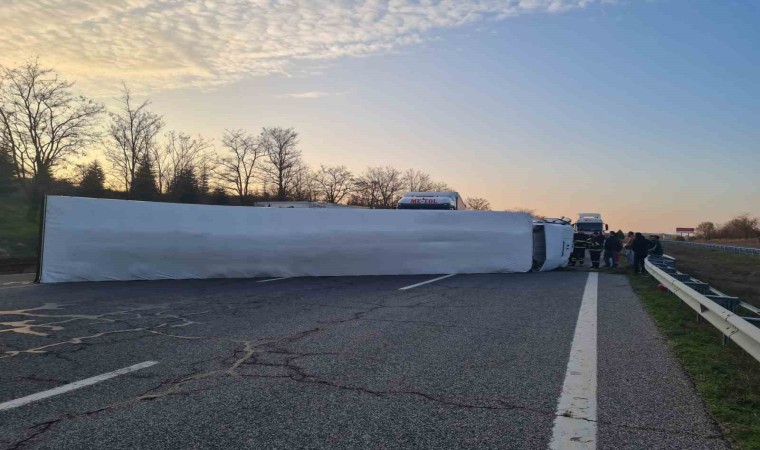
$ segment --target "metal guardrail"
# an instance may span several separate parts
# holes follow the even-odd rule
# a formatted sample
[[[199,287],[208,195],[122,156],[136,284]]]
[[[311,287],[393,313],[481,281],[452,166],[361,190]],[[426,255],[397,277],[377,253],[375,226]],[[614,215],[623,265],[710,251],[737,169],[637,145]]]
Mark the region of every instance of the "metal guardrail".
[[[667,244],[669,245],[673,244],[690,246],[722,251],[733,253],[760,256],[760,248],[745,247],[703,243],[672,240],[666,240]]]
[[[733,297],[722,292],[717,289],[690,276],[675,270],[676,258],[668,255],[662,255],[666,265],[670,268],[669,272],[676,271],[672,276],[680,281],[687,281],[687,284],[702,284],[706,285],[711,295],[706,296],[712,300],[717,301],[721,306],[725,307],[726,300],[730,300],[729,305],[740,307],[754,314],[759,316],[758,318],[750,317],[743,317],[756,324],[760,327],[760,308],[745,302],[741,301],[736,297]],[[732,312],[736,312],[737,307],[729,308]],[[657,259],[652,260],[657,264]]]
[[[751,305],[744,304],[734,297],[730,297],[712,288],[708,285],[679,272],[675,269],[675,259],[670,257],[655,259],[646,258],[645,266],[647,271],[665,287],[677,296],[696,312],[701,317],[720,330],[724,337],[724,343],[729,340],[733,341],[760,362],[760,329],[753,322],[758,323],[759,319],[750,317],[745,318],[736,313],[738,305],[758,314],[758,309]],[[716,299],[711,299],[708,295]]]

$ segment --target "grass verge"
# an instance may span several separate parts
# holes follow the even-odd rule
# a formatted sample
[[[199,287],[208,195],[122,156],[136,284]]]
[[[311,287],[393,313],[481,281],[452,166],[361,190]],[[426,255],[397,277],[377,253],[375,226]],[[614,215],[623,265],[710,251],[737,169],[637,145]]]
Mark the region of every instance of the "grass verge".
[[[0,258],[36,258],[39,235],[38,217],[32,220],[27,219],[28,207],[19,194],[0,196]]]
[[[673,294],[662,292],[657,289],[658,282],[652,278],[633,275],[628,271],[629,278],[632,286],[661,331],[667,336],[669,343],[694,382],[697,390],[706,402],[713,416],[737,449],[760,449],[760,363],[734,344],[723,347],[720,332],[708,323],[696,321],[697,314]]]
[[[738,296],[742,300],[754,305],[760,307],[760,256],[737,254],[714,250],[675,245],[668,245],[666,249],[666,253],[676,258],[679,270],[711,285],[729,295]]]

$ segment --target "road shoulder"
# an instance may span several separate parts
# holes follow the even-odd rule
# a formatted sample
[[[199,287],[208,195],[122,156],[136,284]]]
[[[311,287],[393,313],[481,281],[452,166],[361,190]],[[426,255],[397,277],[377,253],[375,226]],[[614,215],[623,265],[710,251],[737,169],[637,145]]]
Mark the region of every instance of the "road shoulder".
[[[599,444],[600,448],[666,448],[717,449],[730,447],[676,356],[667,344],[667,338],[659,331],[639,300],[625,276],[602,274],[599,284],[599,352],[598,356]]]
[[[667,337],[669,346],[685,368],[696,389],[705,401],[710,411],[720,425],[724,433],[736,448],[760,449],[760,364],[735,344],[722,346],[722,334],[709,323],[696,320],[697,314],[675,296],[657,289],[658,283],[650,277],[631,277],[630,282],[645,308],[657,325],[662,334]]]

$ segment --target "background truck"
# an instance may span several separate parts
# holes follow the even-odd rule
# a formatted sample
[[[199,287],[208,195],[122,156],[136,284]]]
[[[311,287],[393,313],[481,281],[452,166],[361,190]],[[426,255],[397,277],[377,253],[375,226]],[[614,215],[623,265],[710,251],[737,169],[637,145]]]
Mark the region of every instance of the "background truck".
[[[466,206],[462,198],[458,192],[406,192],[397,204],[397,209],[440,210],[465,210]]]
[[[574,226],[574,231],[586,234],[591,235],[595,232],[603,233],[604,231],[608,229],[608,225],[604,223],[599,213],[579,213],[579,217]]]

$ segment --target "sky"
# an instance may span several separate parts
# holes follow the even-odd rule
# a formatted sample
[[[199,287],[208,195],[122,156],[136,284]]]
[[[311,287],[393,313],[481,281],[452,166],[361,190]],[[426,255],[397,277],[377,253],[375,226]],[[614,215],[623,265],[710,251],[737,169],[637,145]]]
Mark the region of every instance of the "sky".
[[[748,0],[440,0],[298,1],[252,0],[3,0],[0,10],[4,22],[0,40],[0,64],[12,66],[35,57],[76,83],[78,91],[112,106],[122,80],[163,115],[169,128],[219,140],[224,129],[241,128],[256,132],[263,126],[293,127],[300,133],[303,156],[311,166],[342,164],[359,173],[369,165],[419,169],[456,188],[464,197],[486,197],[495,210],[517,207],[534,209],[543,215],[576,217],[579,212],[600,212],[613,229],[667,232],[707,220],[723,222],[740,213],[760,214],[760,1]]]

